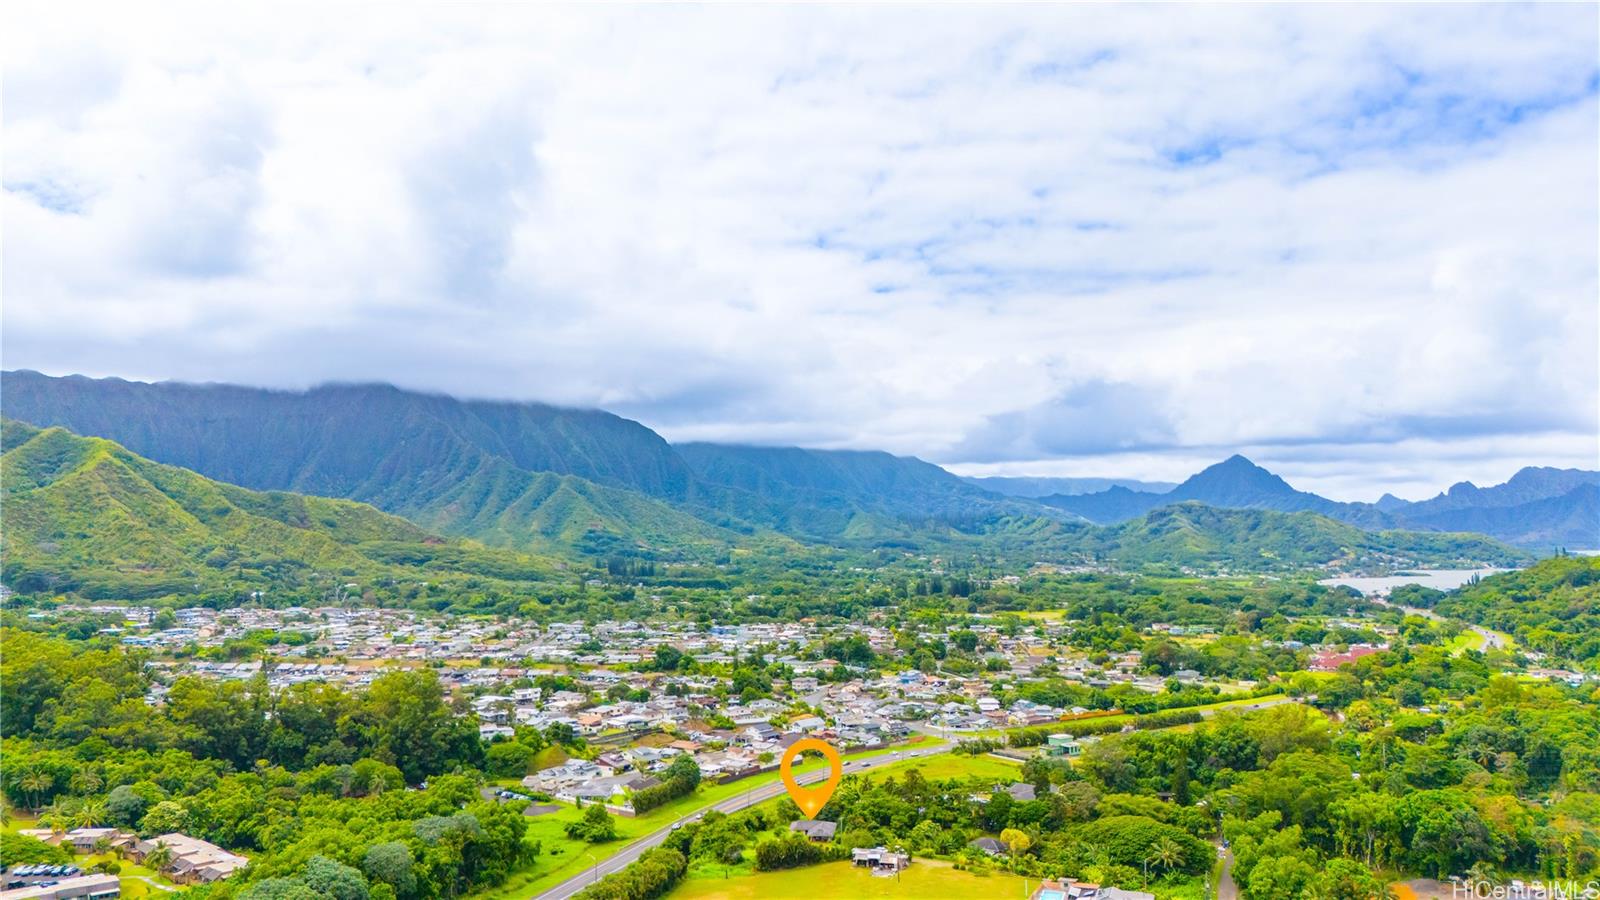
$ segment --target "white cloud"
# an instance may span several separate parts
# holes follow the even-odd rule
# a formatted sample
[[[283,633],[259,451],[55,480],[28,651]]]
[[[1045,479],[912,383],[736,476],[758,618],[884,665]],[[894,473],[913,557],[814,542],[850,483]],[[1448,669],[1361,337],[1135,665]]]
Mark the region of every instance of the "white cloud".
[[[941,7],[548,6],[167,6],[10,7],[5,24],[4,365],[48,371],[300,385],[331,379],[375,379],[466,394],[603,406],[642,419],[671,437],[883,448],[974,468],[1174,477],[1238,448],[1351,496],[1403,481],[1412,494],[1465,477],[1495,481],[1525,463],[1597,464],[1600,356],[1597,352],[1596,8],[1578,5]],[[1315,471],[1297,454],[1321,448]]]

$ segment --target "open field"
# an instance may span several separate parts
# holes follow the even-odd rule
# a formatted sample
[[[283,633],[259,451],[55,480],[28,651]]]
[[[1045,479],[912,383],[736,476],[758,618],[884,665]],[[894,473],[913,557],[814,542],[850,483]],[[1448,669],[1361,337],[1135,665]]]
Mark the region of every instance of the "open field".
[[[981,875],[956,870],[947,863],[919,859],[897,878],[875,877],[845,861],[783,871],[722,878],[693,877],[667,896],[675,900],[816,900],[820,898],[944,898],[948,897],[1021,898],[1038,882],[1000,873]]]
[[[871,772],[866,777],[876,781],[891,777],[903,777],[911,768],[920,770],[924,778],[933,781],[963,778],[975,776],[1000,780],[1013,781],[1020,777],[1021,765],[985,755],[971,756],[949,754],[922,759],[906,760]]]
[[[1259,697],[1237,698],[1189,707],[1179,707],[1161,712],[1172,712],[1192,710],[1208,716],[1217,712],[1232,709],[1248,709],[1264,702],[1270,705],[1287,701],[1300,702],[1283,694],[1269,694]],[[1103,727],[1102,723],[1126,724],[1138,718],[1138,714],[1126,713],[1116,713],[1111,715],[1087,715],[1072,719],[1066,719],[1053,724],[1065,733],[1072,733],[1072,725],[1076,722],[1093,721],[1097,727]],[[1020,727],[996,728],[967,731],[950,731],[950,741],[957,742],[966,739],[1003,739],[1011,732],[1041,728],[1046,726],[1028,726],[1027,729]]]

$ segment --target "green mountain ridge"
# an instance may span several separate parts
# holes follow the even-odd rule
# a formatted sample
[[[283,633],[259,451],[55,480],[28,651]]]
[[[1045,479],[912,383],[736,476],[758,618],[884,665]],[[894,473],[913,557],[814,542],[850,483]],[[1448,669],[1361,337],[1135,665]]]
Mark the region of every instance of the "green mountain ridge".
[[[348,583],[438,583],[445,591],[470,590],[484,578],[516,592],[561,578],[558,562],[431,535],[424,527],[361,503],[281,492],[258,492],[208,479],[188,470],[149,461],[106,439],[81,437],[59,427],[41,429],[7,420],[0,427],[0,481],[4,487],[3,575],[8,586],[22,593],[75,593],[92,598],[136,599],[176,594],[212,596],[231,606],[251,589],[306,598]],[[1049,558],[1106,562],[1131,567],[1155,565],[1264,570],[1387,559],[1419,564],[1522,563],[1527,555],[1479,536],[1367,532],[1314,514],[1224,510],[1189,502],[1153,511],[1141,520],[1104,528],[1029,516],[1001,517],[972,532],[929,524],[913,542],[878,518],[858,513],[842,546],[917,548],[926,552],[1013,554],[1022,559]],[[518,541],[571,549],[605,536],[616,543],[587,548],[595,555],[625,556],[631,549],[611,534],[582,524],[607,515],[630,515],[639,509],[600,509],[617,498],[580,478],[546,475],[510,486],[520,499],[493,507],[503,511],[492,528],[516,528]],[[738,541],[742,549],[782,558],[804,547],[764,533]],[[481,484],[463,486],[462,508],[488,508],[473,493]],[[628,520],[636,530],[677,528],[678,520],[643,524]],[[724,536],[691,518],[709,543]],[[537,539],[519,531],[540,528]]]
[[[1022,513],[1063,518],[1066,513],[984,491],[929,463],[882,454],[699,445],[676,449],[643,425],[603,412],[524,403],[473,401],[409,392],[385,385],[329,385],[298,392],[219,385],[155,384],[18,371],[0,373],[6,416],[41,426],[53,425],[117,441],[138,455],[256,490],[284,490],[362,501],[444,533],[522,549],[565,552],[593,532],[605,547],[703,553],[747,537],[778,533],[814,541],[910,540],[928,529],[977,528],[986,519]]]
[[[1529,557],[1492,541],[1453,534],[1364,531],[1320,516],[1335,510],[1274,510],[1275,498],[1332,504],[1298,491],[1240,456],[1195,477],[1170,495],[1135,494],[1143,509],[1103,528],[1035,500],[995,493],[923,460],[880,452],[668,443],[646,427],[607,413],[417,394],[382,385],[333,385],[294,393],[218,385],[150,384],[6,371],[0,378],[6,415],[116,441],[130,453],[247,490],[281,490],[369,503],[428,531],[524,552],[589,563],[632,556],[664,561],[715,561],[735,548],[770,553],[822,550],[1006,554],[1016,559],[1252,569],[1392,560],[1396,565],[1518,561]]]
[[[149,461],[106,439],[81,437],[61,428],[39,429],[9,420],[0,425],[0,468],[5,526],[0,540],[7,586],[22,592],[69,591],[92,597],[140,598],[177,593],[229,592],[243,586],[334,587],[348,578],[426,579],[446,568],[459,574],[534,583],[553,577],[556,568],[548,561],[437,538],[411,522],[359,503],[281,492],[257,492],[204,478],[188,470]]]
[[[1406,559],[1433,566],[1471,566],[1485,563],[1520,564],[1531,560],[1531,555],[1478,534],[1393,531],[1371,532],[1312,512],[1282,512],[1254,509],[1221,509],[1192,500],[1152,510],[1141,518],[1095,530],[1102,538],[1094,545],[1098,552],[1125,565],[1172,563],[1191,566],[1227,564],[1249,569],[1251,561],[1297,567],[1373,563]]]

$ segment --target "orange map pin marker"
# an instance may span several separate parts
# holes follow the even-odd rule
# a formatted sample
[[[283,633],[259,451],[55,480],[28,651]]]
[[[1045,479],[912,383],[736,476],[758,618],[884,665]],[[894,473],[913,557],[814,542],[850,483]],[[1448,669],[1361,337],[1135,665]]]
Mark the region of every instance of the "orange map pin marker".
[[[780,775],[789,795],[807,816],[813,818],[821,811],[842,779],[842,761],[839,753],[833,746],[817,738],[804,738],[789,746],[785,751],[780,762]],[[817,787],[809,788],[800,786],[792,772],[792,765],[799,754],[806,751],[813,751],[825,756],[831,769],[829,778]]]

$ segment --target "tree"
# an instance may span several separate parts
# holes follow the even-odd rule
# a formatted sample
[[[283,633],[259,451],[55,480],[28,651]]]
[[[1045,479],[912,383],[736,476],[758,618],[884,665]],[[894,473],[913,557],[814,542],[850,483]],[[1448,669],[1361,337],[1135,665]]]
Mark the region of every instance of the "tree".
[[[1329,860],[1304,891],[1304,900],[1388,900],[1390,893],[1386,884],[1358,862],[1345,858],[1340,857]]]
[[[362,722],[372,730],[376,747],[375,756],[385,758],[400,770],[407,782],[415,784],[431,776],[451,771],[458,766],[476,767],[481,764],[484,750],[473,723],[455,715],[446,703],[438,676],[431,668],[390,673],[376,679],[361,700]]]
[[[266,878],[251,884],[237,895],[238,900],[328,900],[299,880],[290,878]]]
[[[682,664],[685,658],[682,652],[668,644],[662,644],[657,647],[654,654],[653,668],[658,671],[665,672],[676,671]]]
[[[506,778],[520,778],[528,774],[537,751],[516,740],[495,743],[489,746],[486,753],[486,763],[489,774],[495,777]]]
[[[759,871],[770,871],[812,864],[821,861],[823,856],[823,850],[812,842],[799,834],[789,833],[775,839],[762,841],[756,845],[755,856],[755,868]]]
[[[174,855],[172,848],[162,841],[158,841],[153,849],[145,855],[143,862],[145,866],[158,872],[162,871],[172,862]]]
[[[1027,852],[1032,845],[1032,841],[1026,832],[1013,828],[1006,828],[1000,834],[999,838],[1007,847],[1010,853],[1014,855],[1021,855]]]
[[[415,862],[410,848],[399,840],[372,845],[366,853],[362,868],[369,879],[390,885],[398,897],[405,898],[411,896],[416,887]]]
[[[305,885],[330,900],[369,900],[368,883],[359,870],[317,854],[306,861],[302,877]]]
[[[607,812],[603,804],[595,803],[586,808],[583,817],[580,821],[569,823],[565,828],[565,832],[569,838],[594,843],[600,843],[616,840],[617,834],[614,819]]]
[[[1243,894],[1251,900],[1274,900],[1278,898],[1299,897],[1306,888],[1315,883],[1318,875],[1317,869],[1303,858],[1293,856],[1289,857],[1268,857],[1261,860],[1252,868]]]
[[[189,815],[187,808],[173,801],[162,801],[151,808],[142,821],[141,828],[147,834],[161,834],[184,831],[187,826]]]
[[[1161,837],[1150,850],[1149,862],[1169,871],[1174,870],[1185,861],[1185,849],[1170,837]]]
[[[103,780],[98,772],[92,769],[85,769],[73,774],[69,781],[69,787],[74,794],[87,795],[95,793],[103,786]]]
[[[701,777],[701,771],[695,759],[690,754],[680,754],[674,759],[665,772],[665,779],[670,780],[683,780],[688,782],[690,792],[699,785]]]
[[[64,848],[50,844],[32,837],[11,832],[0,832],[0,866],[9,867],[21,864],[63,864],[71,861],[71,856]]]
[[[86,801],[80,805],[70,818],[74,827],[83,828],[91,828],[104,824],[108,818],[106,803],[102,801]]]
[[[19,785],[33,801],[32,805],[35,809],[42,805],[42,796],[54,786],[54,778],[50,773],[40,770],[35,770],[26,773],[19,780]]]

